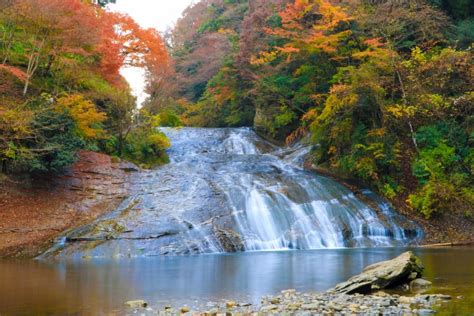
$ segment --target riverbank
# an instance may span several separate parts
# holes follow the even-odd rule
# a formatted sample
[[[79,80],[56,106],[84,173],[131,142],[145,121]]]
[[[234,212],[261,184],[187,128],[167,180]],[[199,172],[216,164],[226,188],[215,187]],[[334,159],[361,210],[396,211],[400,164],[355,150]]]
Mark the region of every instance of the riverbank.
[[[407,202],[408,196],[406,192],[404,195],[398,195],[389,201],[398,212],[421,226],[425,234],[421,242],[423,245],[438,244],[453,244],[474,243],[474,219],[468,218],[463,212],[441,214],[437,216],[427,219],[421,214],[412,209]],[[368,187],[359,181],[344,176],[314,165],[306,161],[304,166],[308,170],[329,178],[333,179],[352,191],[358,198],[378,211],[378,205],[368,198],[361,192]]]
[[[200,311],[192,310],[186,306],[176,309],[170,306],[157,310],[148,307],[146,302],[141,300],[126,302],[130,310],[124,314],[137,313],[159,315],[202,315],[206,316],[255,315],[368,315],[426,315],[435,314],[437,309],[450,302],[452,298],[448,295],[437,294],[427,295],[420,294],[412,296],[407,296],[396,294],[388,294],[384,292],[379,292],[373,295],[356,294],[352,295],[324,293],[320,294],[314,293],[301,293],[292,289],[282,291],[280,295],[263,297],[261,306],[257,307],[247,303],[238,303],[231,301],[221,304],[209,302]]]
[[[55,238],[68,229],[83,225],[116,208],[127,195],[129,171],[134,170],[134,166],[119,162],[113,162],[110,156],[88,151],[81,151],[77,162],[62,175],[46,176],[32,178],[4,177],[0,183],[0,257],[33,257],[39,254],[53,242]]]

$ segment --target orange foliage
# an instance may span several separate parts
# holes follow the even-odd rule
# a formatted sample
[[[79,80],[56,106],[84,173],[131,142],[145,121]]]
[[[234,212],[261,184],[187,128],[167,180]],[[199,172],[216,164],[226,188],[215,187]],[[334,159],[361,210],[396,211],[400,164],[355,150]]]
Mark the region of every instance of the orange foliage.
[[[349,37],[353,33],[348,29],[340,28],[341,24],[346,24],[352,20],[342,7],[331,4],[329,0],[298,0],[293,3],[287,5],[285,10],[279,13],[283,25],[279,28],[264,30],[269,34],[290,40],[284,47],[277,47],[276,51],[281,54],[290,56],[289,55],[300,52],[302,48],[309,49],[318,49],[329,54],[335,53],[343,40]],[[261,53],[259,58],[254,58],[254,64],[260,64],[264,63],[268,60]]]
[[[98,48],[98,52],[103,56],[101,62],[101,73],[111,82],[117,84],[117,78],[120,78],[119,71],[123,65],[139,67],[145,67],[150,73],[160,72],[170,67],[170,61],[166,46],[157,30],[153,29],[143,29],[129,16],[121,14],[108,12],[101,12],[102,25],[101,32],[101,42]]]
[[[15,4],[12,8],[16,16],[26,27],[26,31],[38,38],[45,38],[49,45],[49,53],[69,52],[74,53],[86,53],[86,49],[94,45],[98,42],[98,29],[100,22],[97,18],[95,7],[80,0],[16,0]]]
[[[16,67],[5,65],[0,65],[0,70],[4,70],[10,73],[18,79],[22,81],[25,81],[27,77],[26,73],[21,69]]]

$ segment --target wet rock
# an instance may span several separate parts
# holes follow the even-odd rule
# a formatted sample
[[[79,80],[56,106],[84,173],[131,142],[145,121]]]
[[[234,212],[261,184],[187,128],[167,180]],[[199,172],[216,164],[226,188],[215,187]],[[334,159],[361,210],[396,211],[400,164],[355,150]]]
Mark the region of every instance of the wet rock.
[[[210,308],[214,308],[219,305],[218,304],[217,302],[216,302],[207,302],[206,305],[206,307]]]
[[[253,305],[250,303],[240,303],[239,306],[242,307],[249,307]]]
[[[290,303],[286,305],[286,309],[292,311],[299,310],[302,305],[299,303]]]
[[[425,289],[426,289],[432,286],[432,282],[426,280],[421,278],[419,278],[410,282],[410,288],[414,290]]]
[[[441,301],[447,301],[452,299],[451,296],[447,295],[439,294],[434,294],[422,295],[418,294],[413,298],[413,302],[417,304],[425,304],[432,305],[437,303]]]
[[[296,294],[296,290],[294,289],[289,289],[287,290],[281,291],[281,292],[285,297],[289,297],[294,295]]]
[[[119,169],[124,171],[127,172],[139,172],[140,170],[140,168],[134,164],[130,162],[120,162],[119,167]]]
[[[268,306],[264,306],[259,310],[263,313],[266,313],[277,310],[278,308],[278,306],[276,305],[266,305]]]
[[[244,251],[245,249],[243,241],[240,235],[233,230],[225,229],[214,227],[215,236],[217,240],[221,246],[224,251],[229,252],[237,252]]]
[[[435,314],[435,311],[428,309],[420,309],[416,312],[420,315],[426,315]]]
[[[185,306],[181,308],[180,307],[180,312],[184,314],[190,312],[190,308],[186,306]]]
[[[339,284],[334,288],[330,290],[330,292],[337,293],[344,293],[348,294],[357,293],[369,293],[378,290],[395,286],[399,284],[407,283],[409,276],[415,272],[420,275],[422,274],[423,266],[418,258],[410,251],[405,253],[394,259],[373,264],[365,268],[362,273],[351,278],[347,281]]]
[[[413,274],[412,272],[408,278],[409,280],[413,280],[417,278],[418,277],[418,273],[417,272],[413,272]]]
[[[318,310],[320,308],[320,304],[316,303],[311,303],[309,304],[305,304],[301,306],[302,309],[307,310]]]
[[[127,307],[136,309],[141,308],[145,308],[149,305],[148,304],[146,301],[142,300],[131,300],[133,301],[128,301],[124,303]]]

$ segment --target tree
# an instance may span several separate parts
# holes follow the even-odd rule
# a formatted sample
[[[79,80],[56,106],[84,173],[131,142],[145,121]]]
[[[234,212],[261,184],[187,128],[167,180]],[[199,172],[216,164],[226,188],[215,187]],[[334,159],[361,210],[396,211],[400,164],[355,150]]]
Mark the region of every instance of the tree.
[[[104,131],[102,128],[102,124],[106,119],[105,113],[98,111],[93,103],[80,95],[66,95],[57,99],[55,106],[56,111],[60,112],[66,111],[71,118],[75,121],[77,128],[77,132],[83,139],[97,139],[105,136]]]
[[[134,117],[134,127],[130,132],[125,142],[124,151],[124,156],[130,160],[141,164],[146,167],[152,167],[168,161],[168,157],[165,150],[170,147],[170,143],[165,134],[157,129],[161,125],[161,121],[159,115],[150,115],[147,111],[143,110]]]
[[[8,171],[8,166],[9,162],[27,159],[32,155],[29,150],[25,145],[25,141],[31,139],[33,136],[33,132],[31,128],[30,123],[33,117],[33,112],[26,107],[21,105],[13,106],[0,105],[0,160],[2,164],[2,172],[5,173]]]
[[[390,42],[392,47],[398,51],[410,52],[410,50],[416,46],[420,47],[424,49],[428,49],[437,45],[447,43],[449,38],[455,31],[448,17],[442,12],[423,0],[383,1],[376,1],[370,6],[360,5],[366,2],[365,0],[349,1],[361,31],[375,38],[381,37]]]
[[[154,29],[142,29],[130,16],[115,13],[105,12],[101,12],[102,25],[101,30],[101,41],[97,49],[101,57],[101,70],[105,77],[111,82],[115,84],[120,83],[120,76],[119,71],[122,66],[143,67],[152,75],[163,71],[167,71],[171,66],[167,49],[159,33]]]

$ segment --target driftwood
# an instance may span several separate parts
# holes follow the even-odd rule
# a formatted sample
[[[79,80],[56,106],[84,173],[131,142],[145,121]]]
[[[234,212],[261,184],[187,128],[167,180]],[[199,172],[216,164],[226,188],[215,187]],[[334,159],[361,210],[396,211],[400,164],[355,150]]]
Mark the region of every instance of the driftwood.
[[[469,246],[474,245],[474,240],[470,240],[470,241],[449,242],[450,243],[438,243],[432,244],[420,245],[419,247],[423,248],[427,248],[446,247],[467,246]]]

